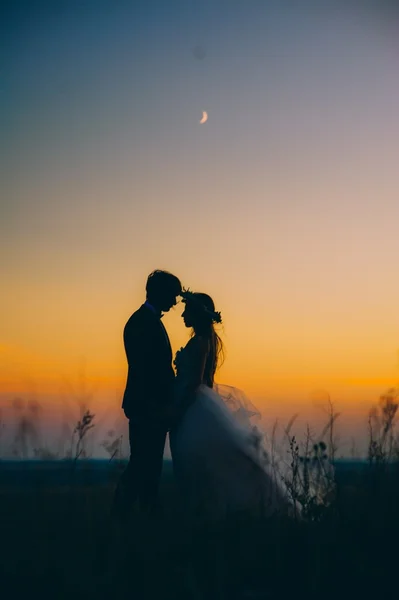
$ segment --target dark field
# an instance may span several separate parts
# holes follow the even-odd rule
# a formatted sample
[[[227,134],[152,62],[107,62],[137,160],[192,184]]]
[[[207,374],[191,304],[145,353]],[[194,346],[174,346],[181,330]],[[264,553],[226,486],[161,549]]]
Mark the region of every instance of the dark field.
[[[299,523],[282,519],[260,520],[243,516],[211,528],[190,531],[182,526],[181,513],[174,486],[171,464],[166,460],[162,485],[162,495],[166,513],[162,519],[150,521],[133,513],[130,523],[122,528],[110,522],[109,509],[113,491],[122,463],[102,461],[78,461],[75,469],[70,461],[48,462],[3,462],[0,466],[1,550],[1,587],[5,598],[134,598],[194,599],[297,598],[374,598],[395,597],[398,591],[397,570],[399,555],[399,472],[395,465],[370,465],[366,462],[338,461],[336,469],[337,495],[335,501],[307,522]]]

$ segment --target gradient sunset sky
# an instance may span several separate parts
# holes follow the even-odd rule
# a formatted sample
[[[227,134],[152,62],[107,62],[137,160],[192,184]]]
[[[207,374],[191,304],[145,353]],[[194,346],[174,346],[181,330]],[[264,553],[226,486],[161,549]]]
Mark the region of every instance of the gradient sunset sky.
[[[374,9],[372,3],[247,0],[157,1],[18,1],[2,2],[1,35],[1,207],[0,230],[1,265],[0,404],[7,407],[16,395],[28,398],[33,393],[44,406],[56,406],[66,382],[75,385],[82,370],[88,388],[96,389],[93,410],[118,414],[126,373],[122,331],[127,318],[143,302],[146,277],[156,267],[172,271],[190,288],[211,294],[224,319],[222,332],[228,354],[218,380],[244,389],[266,415],[286,417],[299,409],[314,406],[320,390],[326,390],[348,416],[362,422],[369,407],[386,388],[399,384],[399,233],[399,29],[396,15]],[[181,305],[163,318],[175,351],[186,342],[188,334],[180,318]],[[210,115],[206,124],[198,124],[204,110]]]

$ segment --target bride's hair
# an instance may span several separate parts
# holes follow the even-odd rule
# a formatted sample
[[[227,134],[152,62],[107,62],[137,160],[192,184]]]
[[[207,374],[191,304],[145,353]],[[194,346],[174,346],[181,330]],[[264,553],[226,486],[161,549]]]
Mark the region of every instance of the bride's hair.
[[[224,345],[214,326],[215,319],[215,315],[219,315],[220,319],[220,313],[216,313],[213,299],[208,294],[193,292],[185,300],[186,305],[189,307],[192,318],[192,328],[193,326],[192,336],[197,335],[209,340],[210,354],[206,364],[206,375],[212,384],[217,367],[223,363],[224,359]]]

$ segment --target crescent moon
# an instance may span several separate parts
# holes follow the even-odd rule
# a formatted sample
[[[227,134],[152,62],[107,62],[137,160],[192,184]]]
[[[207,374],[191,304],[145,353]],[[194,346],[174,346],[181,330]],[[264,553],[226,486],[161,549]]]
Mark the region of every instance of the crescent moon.
[[[204,124],[208,119],[208,113],[205,111],[203,111],[202,117],[200,121],[199,122],[200,124]]]

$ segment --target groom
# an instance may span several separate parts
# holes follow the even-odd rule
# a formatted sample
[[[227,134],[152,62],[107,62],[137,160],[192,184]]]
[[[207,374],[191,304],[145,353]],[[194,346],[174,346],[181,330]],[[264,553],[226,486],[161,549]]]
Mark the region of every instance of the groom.
[[[182,291],[181,284],[177,277],[166,271],[156,270],[148,276],[146,287],[146,301],[129,319],[124,328],[124,343],[128,366],[128,374],[122,407],[129,422],[130,459],[116,489],[113,506],[113,513],[122,518],[127,516],[134,502],[138,499],[142,511],[151,514],[156,514],[158,508],[158,488],[162,470],[164,447],[169,424],[174,378],[174,371],[172,365],[172,352],[167,332],[161,321],[162,313],[170,310],[176,303],[176,299]]]

